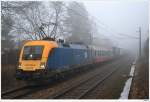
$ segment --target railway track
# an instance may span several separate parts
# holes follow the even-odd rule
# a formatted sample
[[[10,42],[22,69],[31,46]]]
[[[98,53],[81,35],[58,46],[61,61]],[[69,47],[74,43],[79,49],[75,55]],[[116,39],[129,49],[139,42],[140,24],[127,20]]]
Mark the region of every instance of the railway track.
[[[48,96],[48,98],[53,99],[80,99],[84,98],[87,94],[90,94],[92,90],[96,89],[96,87],[103,83],[106,80],[114,74],[112,73],[115,73],[122,65],[122,63],[125,63],[125,60],[121,60],[123,61],[116,62],[112,64],[106,66],[109,68],[104,67],[106,68],[101,68],[101,72],[100,70],[99,72],[95,74],[95,73],[91,75],[85,79],[81,81],[76,82],[78,83],[72,84],[70,82],[70,86],[68,87],[67,87],[61,91],[60,91],[57,93],[55,93],[50,96]],[[21,87],[17,89],[10,90],[1,94],[3,95],[1,97],[4,99],[16,99],[21,98],[25,96],[27,96],[33,93],[34,94],[35,92],[45,88],[42,87],[42,88],[37,87],[33,86],[23,86],[25,87]],[[43,94],[44,96],[44,93]]]
[[[46,88],[44,87],[38,89],[37,87],[30,85],[26,85],[18,88],[12,89],[4,92],[3,91],[1,95],[2,99],[18,99],[33,93],[37,91],[42,89],[46,89],[47,87]]]
[[[95,99],[100,98],[101,99],[100,95],[104,95],[106,93],[104,92],[105,90],[107,94],[107,91],[112,91],[110,90],[109,89],[108,81],[109,82],[109,81],[112,82],[112,85],[109,83],[111,87],[112,86],[115,86],[113,84],[119,85],[117,84],[116,83],[121,80],[118,78],[118,79],[119,80],[115,81],[116,80],[112,81],[115,76],[116,76],[117,74],[119,78],[121,76],[122,75],[124,75],[120,73],[122,73],[121,71],[124,71],[124,69],[130,69],[132,64],[132,62],[131,64],[132,60],[129,61],[128,60],[126,64],[122,64],[122,66],[117,70],[118,71],[114,73],[116,74],[113,74],[110,78],[109,76],[107,80],[102,83],[104,84],[99,84],[96,88],[92,90],[87,93],[85,93],[87,94],[83,96],[82,99]],[[106,87],[108,88],[104,90],[104,87]],[[117,92],[113,94],[116,94],[116,98],[117,96]],[[117,89],[114,88],[115,92]],[[119,73],[120,75],[120,76],[119,76]],[[127,75],[126,77],[128,77]]]
[[[79,83],[86,79],[87,79],[92,76],[95,77],[93,75],[97,74],[97,73],[96,69],[97,70],[101,69],[99,70],[103,71],[101,70],[105,68],[97,68],[93,69],[96,71],[93,71],[91,69],[90,73],[88,72],[85,73],[81,75],[81,76],[74,79],[74,78],[69,80],[65,80],[67,81],[63,83],[60,83],[58,82],[56,85],[48,86],[48,88],[46,88],[43,90],[36,91],[38,92],[36,94],[36,92],[31,94],[21,98],[28,99],[35,98],[36,99],[40,97],[40,98],[45,99],[49,99],[49,97],[56,94],[57,93],[62,92],[63,89],[66,89],[67,86],[67,89],[69,85],[69,87],[77,83]],[[114,63],[112,62],[107,64],[107,66],[111,66],[112,64],[111,63],[113,63],[114,66],[115,64],[116,66],[117,62],[116,60]],[[49,93],[48,90],[51,90]],[[58,85],[58,83],[59,83],[61,85]],[[68,84],[65,86],[63,85]],[[60,86],[59,87],[59,88],[56,87]],[[54,90],[56,91],[51,91]]]
[[[67,88],[54,95],[49,97],[51,99],[81,99],[83,97],[92,90],[99,85],[104,81],[108,79],[110,76],[111,78],[111,75],[117,71],[120,67],[120,66],[115,65],[114,67],[116,68],[112,68],[111,72],[110,70],[108,70],[104,72],[103,71],[89,78],[88,78],[85,80],[79,83],[73,85],[69,85],[71,86]]]
[[[109,77],[116,71],[118,70],[116,69],[114,70],[108,74],[103,78],[101,80],[97,80],[99,79],[99,76],[97,75],[93,76],[93,77],[86,80],[81,83],[80,83],[77,85],[71,87],[65,90],[54,96],[49,97],[52,99],[81,99],[83,97],[89,92],[93,89],[98,85],[108,78]],[[93,80],[92,80],[95,76],[96,78]],[[96,84],[95,82],[96,80]],[[91,80],[93,81],[90,81]]]
[[[103,72],[101,72],[97,74],[92,76],[93,77],[88,78],[85,80],[81,82],[74,85],[69,85],[71,86],[58,93],[54,95],[49,97],[51,99],[80,99],[82,98],[88,93],[99,85],[104,81],[106,80],[114,73],[119,69],[122,64],[118,64],[120,65],[114,65],[111,71],[109,70],[106,71],[102,73]]]
[[[10,90],[7,91],[2,93],[1,97],[4,99],[15,99],[20,98],[31,93],[37,89],[37,87],[33,86],[25,85],[27,86],[23,86],[19,88],[17,88]]]

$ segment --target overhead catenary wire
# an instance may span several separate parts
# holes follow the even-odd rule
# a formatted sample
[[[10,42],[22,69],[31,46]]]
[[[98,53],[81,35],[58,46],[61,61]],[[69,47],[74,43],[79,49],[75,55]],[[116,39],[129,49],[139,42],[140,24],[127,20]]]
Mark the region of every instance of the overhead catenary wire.
[[[119,33],[112,29],[107,25],[103,23],[102,25],[106,26],[104,27],[103,28],[104,29],[105,29],[110,32],[113,33],[117,34],[118,36],[116,37],[116,36],[112,36],[118,38],[117,37],[120,39],[121,38],[125,38],[136,39],[140,39],[138,37],[134,36],[132,36],[128,34]],[[101,27],[101,28],[103,27],[99,25],[100,23],[101,25],[101,21],[95,17],[93,16],[99,23],[98,24],[97,26]]]
[[[121,33],[119,33],[114,30],[106,24],[97,18],[97,17],[90,15],[92,17],[100,23],[97,24],[100,24],[106,27],[106,29],[112,31],[110,32],[114,32],[121,36],[131,38],[135,39],[133,38],[138,39],[140,38],[136,36],[131,36],[131,33],[130,35]],[[78,5],[82,10],[84,8],[81,8],[81,7],[77,2],[76,5]],[[102,26],[101,25],[101,27],[102,27]]]
[[[139,37],[128,35],[130,34],[119,33],[113,30],[107,25],[95,17],[94,16],[90,16],[92,17],[98,22],[99,22],[97,26],[98,26],[112,33],[112,32],[116,34],[118,35],[117,37],[115,34],[115,37],[113,33],[113,36],[111,37],[113,37],[116,39],[124,39],[122,38],[127,39],[125,38],[134,39],[139,39]],[[82,17],[86,17],[85,16],[81,14],[78,12],[77,12],[74,10],[65,5],[64,6],[69,10],[70,10],[76,14]],[[75,4],[79,6],[78,7],[80,7],[82,9],[80,6],[81,5]],[[103,25],[103,27],[99,25],[99,24]],[[105,27],[104,28],[104,26],[105,26]]]

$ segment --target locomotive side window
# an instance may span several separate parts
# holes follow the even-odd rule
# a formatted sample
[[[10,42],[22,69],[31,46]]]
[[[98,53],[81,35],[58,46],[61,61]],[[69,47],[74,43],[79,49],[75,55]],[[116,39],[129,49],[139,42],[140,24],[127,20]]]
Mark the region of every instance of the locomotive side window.
[[[23,54],[23,58],[21,59],[26,60],[40,60],[42,56],[43,48],[43,46],[25,46],[24,49]]]

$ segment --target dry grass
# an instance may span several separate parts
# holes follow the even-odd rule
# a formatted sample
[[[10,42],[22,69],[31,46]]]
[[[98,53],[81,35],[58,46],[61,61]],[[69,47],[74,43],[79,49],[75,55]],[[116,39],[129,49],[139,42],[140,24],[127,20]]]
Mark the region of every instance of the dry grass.
[[[149,90],[148,92],[149,88],[149,64],[148,60],[145,60],[145,58],[141,58],[137,63],[135,73],[135,77],[134,77],[132,85],[130,94],[129,98],[132,99],[148,99],[149,97]]]

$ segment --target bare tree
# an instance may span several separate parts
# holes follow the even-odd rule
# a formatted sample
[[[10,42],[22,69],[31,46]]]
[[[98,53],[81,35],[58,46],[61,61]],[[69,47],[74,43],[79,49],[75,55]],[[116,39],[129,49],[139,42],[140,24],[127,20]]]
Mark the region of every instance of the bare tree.
[[[65,23],[67,30],[68,34],[71,34],[70,37],[68,37],[67,41],[72,42],[81,42],[85,44],[90,44],[91,42],[91,33],[92,29],[91,25],[91,21],[89,20],[88,13],[85,8],[83,4],[81,3],[75,2],[71,2],[68,7],[67,9],[68,15],[66,18]]]
[[[14,43],[13,38],[15,37],[10,34],[12,28],[13,20],[8,16],[10,15],[5,15],[4,17],[4,14],[1,18],[1,23],[2,27],[0,28],[2,28],[1,33],[2,37],[1,41],[2,45],[1,43],[2,47],[2,51],[4,51],[5,49],[5,51],[9,49],[12,49],[13,44],[14,46]]]
[[[26,1],[20,2],[9,1],[5,2],[2,2],[2,14],[9,13],[11,18],[12,20],[13,18],[14,23],[15,24],[11,25],[14,31],[18,32],[21,34],[16,34],[16,39],[19,35],[23,39],[41,40],[41,39],[45,38],[49,38],[58,39],[62,37],[64,38],[68,38],[71,42],[79,42],[83,41],[83,42],[88,44],[91,43],[91,34],[92,30],[91,23],[88,17],[88,13],[85,8],[83,4],[75,2],[71,2],[69,6],[65,6],[65,3],[60,1],[43,2],[39,1]]]
[[[64,13],[65,9],[64,11],[65,7],[64,9],[64,3],[59,1],[55,1],[57,2],[52,2],[48,3],[51,5],[49,5],[50,9],[54,10],[53,11],[53,14],[49,14],[49,20],[48,21],[50,22],[45,22],[45,28],[47,26],[48,37],[56,39],[61,35],[59,34],[64,32],[61,32],[63,28],[62,25],[63,27],[62,21],[63,23]]]
[[[12,18],[15,22],[13,25],[14,30],[19,30],[19,31],[22,35],[24,39],[29,39],[36,40],[46,38],[48,37],[56,39],[58,36],[58,34],[62,25],[59,22],[61,21],[62,15],[61,16],[63,9],[63,2],[55,1],[57,2],[49,2],[50,5],[46,7],[45,4],[45,2],[37,1],[26,1],[24,2],[2,2],[2,6],[1,4],[3,14],[6,14],[4,13],[9,12],[10,13]]]

